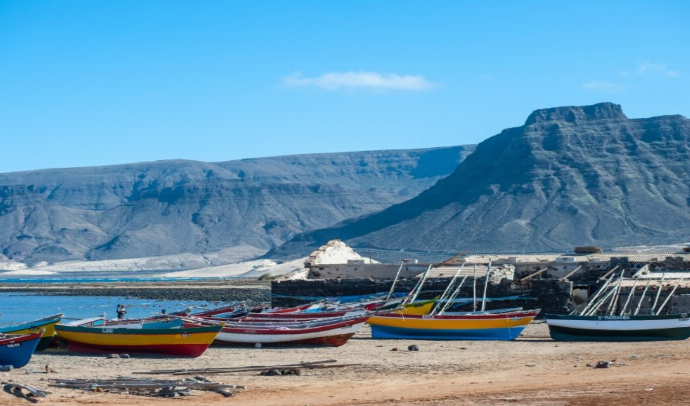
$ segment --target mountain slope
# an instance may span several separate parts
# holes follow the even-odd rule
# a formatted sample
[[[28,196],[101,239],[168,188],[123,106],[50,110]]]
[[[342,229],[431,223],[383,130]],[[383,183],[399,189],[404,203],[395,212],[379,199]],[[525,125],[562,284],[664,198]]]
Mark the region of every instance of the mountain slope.
[[[164,161],[115,166],[48,170],[0,174],[0,249],[4,257],[23,262],[133,258],[184,253],[207,253],[234,247],[247,247],[248,256],[255,256],[257,251],[265,251],[298,233],[335,224],[345,219],[372,213],[413,197],[453,171],[474,146],[413,150],[379,151],[290,156],[212,163],[189,161]]]
[[[374,246],[381,249],[456,252],[467,250],[477,252],[570,251],[574,245],[600,245],[606,247],[625,245],[662,244],[687,240],[690,221],[690,121],[682,116],[666,116],[641,119],[628,119],[617,104],[603,103],[592,106],[551,108],[536,111],[529,116],[524,126],[508,129],[478,145],[477,149],[449,176],[415,198],[361,219],[299,236],[275,251],[275,255],[290,255],[306,252],[330,239],[339,238],[354,247]]]

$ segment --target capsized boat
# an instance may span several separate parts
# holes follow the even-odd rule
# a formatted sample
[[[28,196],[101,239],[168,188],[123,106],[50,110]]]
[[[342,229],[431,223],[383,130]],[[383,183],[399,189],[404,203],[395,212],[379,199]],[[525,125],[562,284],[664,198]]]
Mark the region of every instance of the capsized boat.
[[[222,325],[184,327],[180,328],[139,328],[96,326],[79,326],[57,325],[56,329],[58,336],[66,340],[70,351],[98,353],[126,353],[155,354],[190,357],[197,357],[204,353],[219,333]]]
[[[0,365],[10,365],[15,368],[19,368],[28,364],[44,332],[42,329],[36,332],[24,334],[0,334]]]
[[[44,332],[39,342],[36,347],[36,351],[40,351],[46,349],[53,343],[55,336],[55,325],[61,322],[63,314],[55,314],[57,315],[50,316],[32,321],[15,325],[0,327],[0,334],[25,334],[32,333],[43,330]]]
[[[216,343],[222,344],[245,345],[253,345],[257,344],[268,345],[305,345],[338,347],[346,343],[353,335],[359,331],[370,315],[361,315],[354,317],[338,317],[318,319],[304,322],[300,321],[266,322],[247,321],[231,323],[227,323],[222,329],[216,338]]]
[[[371,326],[372,338],[391,339],[416,339],[439,340],[514,340],[538,314],[540,310],[529,310],[491,314],[472,314],[455,316],[442,314],[426,315],[412,315],[389,313],[371,316],[367,322]]]

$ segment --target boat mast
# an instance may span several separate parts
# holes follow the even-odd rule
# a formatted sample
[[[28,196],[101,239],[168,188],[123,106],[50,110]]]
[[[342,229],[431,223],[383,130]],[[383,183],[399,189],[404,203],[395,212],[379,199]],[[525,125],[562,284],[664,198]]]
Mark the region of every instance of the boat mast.
[[[414,294],[409,302],[412,303],[416,300],[418,296],[421,291],[422,286],[431,270],[432,266],[432,264],[430,264],[427,269],[423,276],[420,280],[416,287],[416,292],[415,290]],[[407,301],[402,302],[407,304]]]
[[[477,284],[476,275],[476,264],[474,264],[473,275],[473,312],[476,311],[477,303],[476,288]]]
[[[492,261],[490,260],[488,264],[487,269],[485,280],[484,290],[483,294],[481,311],[484,311],[486,306],[486,299],[488,284],[489,276],[490,274]]]
[[[460,291],[461,288],[469,275],[470,274],[466,274],[463,278],[458,286],[453,293],[448,299],[443,307],[438,313],[438,315],[440,315],[447,310],[448,306],[449,307]],[[432,314],[436,314],[437,307]]]
[[[585,307],[581,312],[580,315],[584,315],[588,312],[589,308],[593,305],[599,296],[604,292],[606,288],[614,278],[614,275],[611,275],[606,281],[595,293],[593,297],[589,300],[588,301]],[[571,314],[575,313],[575,309]]]
[[[631,300],[634,295],[636,286],[640,279],[636,279],[633,285],[626,301],[620,313],[621,316],[624,315]]]
[[[662,273],[662,276],[655,300],[650,310],[650,314],[653,315],[660,296],[661,291],[662,289],[665,276],[665,273]]]
[[[671,298],[675,292],[682,282],[684,278],[685,277],[682,277],[670,293],[666,299],[662,304],[656,313],[656,315],[660,315],[661,312],[664,307]]]
[[[403,266],[405,262],[403,259],[401,262],[401,264],[397,272],[393,282],[391,286],[390,290],[385,300],[388,301],[391,297],[394,292],[394,289]]]
[[[615,310],[617,306],[618,294],[619,294],[623,279],[625,270],[624,269],[621,273],[618,283],[615,289],[615,293],[614,294],[607,310],[608,315],[612,315]]]
[[[441,304],[446,297],[451,287],[452,287],[456,280],[458,276],[464,267],[465,263],[463,263],[458,269],[451,280],[442,294],[438,300],[438,305],[442,305]],[[439,308],[437,305],[435,310]],[[435,311],[431,313],[435,313]]]
[[[586,316],[590,316],[596,314],[596,313],[599,309],[615,292],[615,287],[612,287],[607,294],[606,294],[584,315]]]
[[[640,309],[644,298],[646,294],[648,289],[651,282],[651,279],[649,279],[643,291],[642,295],[639,300],[638,303],[637,307],[633,315],[637,315]]]

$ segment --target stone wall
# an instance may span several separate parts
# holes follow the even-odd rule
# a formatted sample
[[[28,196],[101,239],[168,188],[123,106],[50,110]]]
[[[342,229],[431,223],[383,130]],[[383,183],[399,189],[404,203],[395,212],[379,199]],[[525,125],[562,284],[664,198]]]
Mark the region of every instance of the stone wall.
[[[366,278],[362,279],[303,280],[291,281],[274,281],[271,286],[272,296],[272,307],[288,307],[310,302],[318,298],[330,298],[381,293],[387,293],[390,289],[393,280],[379,280]],[[509,298],[505,300],[487,302],[487,309],[510,307],[522,307],[526,309],[542,308],[542,313],[566,313],[572,286],[571,282],[560,282],[553,280],[531,280],[520,283],[504,280],[497,284],[489,284],[487,290],[487,298]],[[440,296],[450,281],[449,277],[426,280],[418,299],[429,299]],[[399,280],[396,284],[395,292],[405,293],[410,291],[418,281],[417,277]],[[460,298],[473,298],[473,285],[472,280],[468,278],[458,296]],[[484,283],[483,278],[477,280],[477,297],[481,299]],[[464,306],[461,310],[471,310],[472,305]]]

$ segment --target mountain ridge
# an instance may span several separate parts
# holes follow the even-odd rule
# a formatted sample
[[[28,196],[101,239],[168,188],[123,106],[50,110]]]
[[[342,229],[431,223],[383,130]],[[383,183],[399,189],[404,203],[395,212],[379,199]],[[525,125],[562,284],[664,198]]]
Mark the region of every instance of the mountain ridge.
[[[472,145],[440,148],[281,156],[212,163],[183,160],[158,161],[98,167],[53,169],[0,174],[0,251],[5,258],[29,263],[133,258],[184,253],[208,253],[246,245],[249,257],[254,257],[300,232],[325,226],[381,209],[414,196],[454,170],[458,163],[474,150]]]
[[[358,220],[300,235],[267,255],[277,256],[306,251],[328,239],[339,238],[355,248],[371,245],[379,249],[457,252],[468,250],[479,252],[567,252],[577,245],[613,246],[670,243],[686,238],[685,230],[690,224],[690,188],[682,181],[690,176],[690,119],[677,115],[628,120],[618,104],[601,103],[590,106],[574,106],[537,110],[530,115],[523,126],[507,129],[479,144],[474,152],[454,172],[414,198]]]

